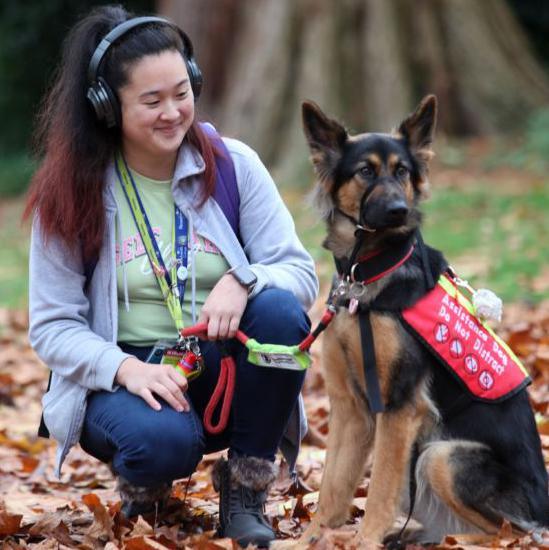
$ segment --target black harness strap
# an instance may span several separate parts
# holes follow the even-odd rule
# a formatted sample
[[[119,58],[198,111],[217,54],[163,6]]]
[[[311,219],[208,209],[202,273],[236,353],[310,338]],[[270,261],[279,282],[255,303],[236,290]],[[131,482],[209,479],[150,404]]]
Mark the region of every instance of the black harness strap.
[[[361,307],[358,313],[361,341],[363,360],[363,365],[366,388],[366,394],[370,409],[373,414],[384,411],[384,407],[377,373],[373,334],[370,319],[370,311]]]
[[[415,232],[416,236],[417,245],[420,252],[423,270],[428,291],[434,289],[435,283],[431,269],[426,246],[425,245],[420,231],[419,229]]]

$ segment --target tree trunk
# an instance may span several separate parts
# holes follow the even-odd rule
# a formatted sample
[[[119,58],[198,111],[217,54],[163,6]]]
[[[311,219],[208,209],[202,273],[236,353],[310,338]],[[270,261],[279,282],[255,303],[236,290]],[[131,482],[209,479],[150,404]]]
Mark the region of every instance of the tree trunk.
[[[213,121],[223,133],[237,137],[252,145],[271,166],[298,168],[307,156],[305,141],[301,135],[300,104],[305,99],[312,99],[355,131],[386,131],[396,124],[426,93],[435,93],[440,99],[439,129],[452,135],[476,135],[518,129],[531,111],[546,104],[549,97],[549,80],[535,59],[522,31],[504,0],[213,0],[160,0],[158,6],[160,11],[176,20],[192,37],[199,61],[205,74],[205,91],[199,103],[202,114]]]

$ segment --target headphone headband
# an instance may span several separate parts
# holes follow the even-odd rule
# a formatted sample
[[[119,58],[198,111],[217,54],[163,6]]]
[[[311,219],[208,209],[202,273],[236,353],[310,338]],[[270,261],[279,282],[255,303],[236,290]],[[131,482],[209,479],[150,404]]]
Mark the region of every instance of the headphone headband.
[[[156,16],[134,17],[114,27],[101,41],[92,55],[88,68],[88,89],[86,96],[100,121],[105,121],[108,128],[120,125],[120,107],[116,95],[105,80],[100,74],[100,66],[110,46],[133,28],[151,23],[158,23],[169,26],[178,32],[183,42],[184,50],[183,54],[195,100],[199,97],[201,91],[203,79],[200,69],[193,56],[193,48],[191,40],[178,26],[166,19]]]
[[[136,27],[151,23],[159,23],[167,25],[178,31],[184,41],[185,53],[188,57],[192,57],[193,53],[192,43],[185,33],[178,27],[168,20],[157,16],[145,16],[130,19],[114,27],[101,41],[94,52],[90,61],[88,69],[88,80],[90,84],[94,83],[97,79],[99,68],[110,46],[121,37],[132,29]]]

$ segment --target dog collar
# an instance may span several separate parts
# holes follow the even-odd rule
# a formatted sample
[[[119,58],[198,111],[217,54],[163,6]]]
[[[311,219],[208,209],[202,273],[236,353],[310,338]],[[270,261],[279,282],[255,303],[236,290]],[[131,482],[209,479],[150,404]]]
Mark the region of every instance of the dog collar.
[[[363,284],[369,284],[386,276],[401,266],[409,259],[413,252],[415,247],[413,237],[388,248],[373,251],[358,258],[357,261],[351,264],[348,258],[334,258],[337,271],[340,277],[348,277],[353,282],[359,282]]]

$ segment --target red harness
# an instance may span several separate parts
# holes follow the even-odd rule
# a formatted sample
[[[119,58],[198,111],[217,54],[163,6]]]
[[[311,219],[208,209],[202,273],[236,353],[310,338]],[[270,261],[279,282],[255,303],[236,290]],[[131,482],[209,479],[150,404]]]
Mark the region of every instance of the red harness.
[[[411,307],[402,311],[402,318],[405,325],[461,383],[464,388],[475,398],[485,401],[501,401],[513,395],[527,385],[531,380],[519,360],[505,343],[485,324],[474,315],[473,306],[459,290],[452,279],[446,275],[442,275],[435,287]]]

